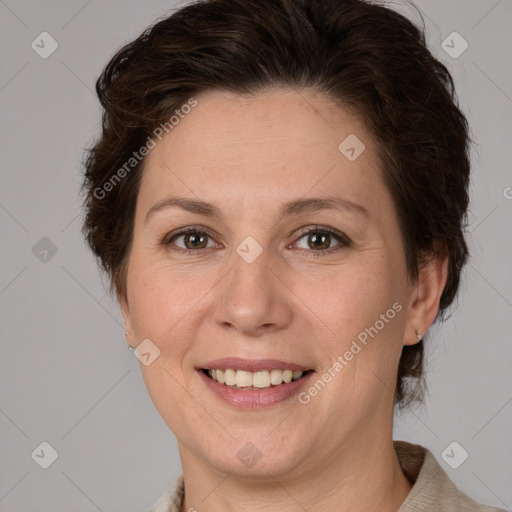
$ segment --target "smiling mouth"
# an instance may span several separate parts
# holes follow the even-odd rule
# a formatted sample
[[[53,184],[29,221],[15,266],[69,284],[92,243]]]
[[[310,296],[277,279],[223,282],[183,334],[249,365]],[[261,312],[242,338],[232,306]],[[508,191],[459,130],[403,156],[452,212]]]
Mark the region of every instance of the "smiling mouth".
[[[314,370],[300,371],[294,371],[287,369],[283,370],[277,369],[259,371],[255,372],[231,369],[202,369],[201,371],[210,378],[218,383],[235,389],[250,390],[257,390],[268,389],[288,384],[300,380]]]

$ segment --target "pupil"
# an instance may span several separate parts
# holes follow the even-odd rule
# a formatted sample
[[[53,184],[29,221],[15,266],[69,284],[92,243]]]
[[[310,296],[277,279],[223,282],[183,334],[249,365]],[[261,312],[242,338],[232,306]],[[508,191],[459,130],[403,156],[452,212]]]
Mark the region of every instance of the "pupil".
[[[187,234],[185,240],[185,244],[188,248],[188,243],[191,242],[192,248],[198,248],[202,241],[204,246],[205,237],[203,235],[193,234]]]
[[[327,249],[329,246],[330,235],[328,234],[323,234],[317,235],[315,234],[311,236],[311,240],[313,245],[309,244],[312,248],[316,248]]]

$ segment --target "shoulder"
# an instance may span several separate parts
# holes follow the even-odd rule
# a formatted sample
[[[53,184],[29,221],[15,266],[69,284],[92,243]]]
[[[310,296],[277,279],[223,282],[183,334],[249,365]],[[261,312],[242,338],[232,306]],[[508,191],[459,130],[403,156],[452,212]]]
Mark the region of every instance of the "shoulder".
[[[403,470],[413,485],[411,490],[398,512],[415,512],[435,510],[439,512],[505,512],[501,509],[487,506],[478,503],[457,488],[429,450],[422,446],[413,444],[403,441],[393,441],[394,447]]]
[[[179,512],[184,494],[184,483],[183,474],[180,474],[166,490],[164,494],[159,499],[147,512]]]
[[[458,489],[428,449],[420,445],[413,444],[403,441],[393,441],[394,447],[402,469],[413,485],[409,494],[397,512],[429,512],[434,510],[438,512],[506,512],[501,509],[480,504]],[[161,497],[147,512],[179,512],[184,492],[184,485],[183,474],[180,474],[167,489]]]

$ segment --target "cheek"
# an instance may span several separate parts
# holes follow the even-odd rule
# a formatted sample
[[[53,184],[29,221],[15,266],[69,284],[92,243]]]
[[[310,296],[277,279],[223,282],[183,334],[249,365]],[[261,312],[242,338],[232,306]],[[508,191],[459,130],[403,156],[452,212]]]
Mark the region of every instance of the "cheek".
[[[155,261],[150,257],[142,255],[133,255],[128,274],[128,289],[130,300],[130,310],[138,328],[147,329],[156,334],[165,327],[169,328],[181,318],[185,316],[192,303],[199,300],[203,290],[198,288],[200,281],[190,272],[177,272],[163,261]]]
[[[168,340],[172,340],[172,352],[174,360],[186,350],[186,339],[180,340],[180,333],[193,304],[198,301],[200,294],[193,282],[178,274],[172,272],[160,263],[154,263],[148,258],[138,257],[134,255],[131,260],[128,275],[128,293],[130,308],[131,321],[134,334],[139,342],[147,338],[153,341],[161,351],[161,359],[166,361],[166,364],[172,363],[169,359],[169,344]]]
[[[152,262],[150,258],[138,258],[136,254],[131,261],[128,274],[128,291],[133,332],[139,342],[149,338],[160,350],[159,356],[148,366],[140,365],[143,378],[150,397],[160,414],[171,430],[180,430],[182,423],[181,418],[188,417],[190,422],[197,414],[199,422],[200,413],[190,404],[190,396],[182,390],[187,389],[189,375],[183,374],[183,368],[193,340],[192,325],[195,310],[199,306],[198,302],[205,291],[197,286],[206,286],[205,281],[175,272],[160,262]]]
[[[327,407],[339,407],[342,402],[347,407],[361,407],[360,403],[374,404],[392,387],[401,350],[401,342],[404,325],[403,283],[404,275],[399,265],[400,259],[378,247],[360,254],[351,263],[335,269],[327,276],[316,281],[320,284],[309,290],[307,301],[317,315],[315,322],[318,338],[316,342],[322,350],[323,370],[336,374],[331,389],[332,395],[325,403]],[[298,295],[307,293],[304,289],[296,291]],[[336,368],[332,368],[336,362],[341,363]]]
[[[379,315],[386,312],[400,297],[398,284],[393,270],[388,263],[387,259],[381,257],[376,250],[371,256],[368,251],[365,257],[357,257],[349,264],[340,266],[323,275],[318,274],[315,279],[308,280],[309,288],[296,289],[297,295],[305,297],[318,317],[328,327],[332,336],[344,338],[356,335],[360,331],[373,324],[379,319]]]

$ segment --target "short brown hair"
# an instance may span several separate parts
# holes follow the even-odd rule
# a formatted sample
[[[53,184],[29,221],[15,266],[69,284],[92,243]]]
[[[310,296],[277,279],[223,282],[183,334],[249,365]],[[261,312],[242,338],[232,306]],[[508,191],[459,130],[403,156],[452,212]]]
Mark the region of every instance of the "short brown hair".
[[[155,136],[153,131],[193,96],[207,90],[222,89],[241,94],[253,94],[277,87],[310,88],[325,93],[337,103],[356,109],[376,140],[383,178],[397,210],[409,276],[416,281],[420,267],[431,257],[449,257],[448,280],[441,297],[439,315],[443,316],[456,297],[461,271],[469,255],[464,236],[470,170],[468,124],[458,105],[450,72],[427,49],[423,30],[392,9],[362,0],[201,0],[186,6],[148,28],[136,39],[119,50],[104,69],[96,84],[96,90],[103,108],[102,135],[87,154],[83,187],[85,216],[83,233],[119,298],[126,297],[126,270],[132,236],[135,208],[143,162],[137,162],[113,184],[112,179],[140,147]],[[394,401],[402,407],[423,397],[423,342],[402,349]]]

